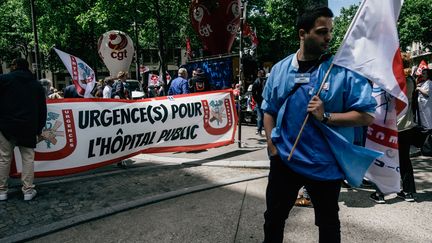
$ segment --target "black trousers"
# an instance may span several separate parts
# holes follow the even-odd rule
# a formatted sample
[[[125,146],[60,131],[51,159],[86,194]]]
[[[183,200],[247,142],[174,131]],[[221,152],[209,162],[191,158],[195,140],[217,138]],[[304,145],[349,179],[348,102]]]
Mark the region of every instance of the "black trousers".
[[[319,228],[319,242],[331,243],[336,242],[340,242],[340,224],[338,212],[339,211],[338,200],[341,187],[341,180],[325,181],[317,181],[309,179],[296,173],[283,163],[279,156],[270,157],[270,173],[268,179],[268,184],[266,192],[266,199],[267,209],[264,214],[265,222],[264,227],[265,243],[283,242],[283,238],[285,222],[296,200],[299,189],[304,185],[308,192],[314,205],[315,217],[315,223]]]
[[[403,191],[409,193],[415,193],[416,191],[412,163],[410,159],[410,146],[415,139],[419,139],[419,133],[414,129],[410,129],[408,130],[402,131],[398,133],[399,151],[400,175],[401,175],[402,185]]]

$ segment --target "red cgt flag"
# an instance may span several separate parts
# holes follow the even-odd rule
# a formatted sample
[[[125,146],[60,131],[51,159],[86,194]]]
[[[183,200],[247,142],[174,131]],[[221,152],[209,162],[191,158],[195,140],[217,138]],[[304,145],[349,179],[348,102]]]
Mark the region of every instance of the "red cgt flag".
[[[259,41],[255,31],[253,31],[251,27],[248,23],[244,23],[243,28],[243,35],[250,38],[252,43],[255,47],[259,44]]]
[[[188,59],[191,59],[192,58],[192,54],[191,43],[189,37],[187,37],[186,40],[186,52]]]
[[[424,60],[422,60],[419,65],[417,69],[415,74],[418,76],[420,76],[422,74],[422,70],[425,69],[429,68],[428,67],[428,65],[426,61]]]

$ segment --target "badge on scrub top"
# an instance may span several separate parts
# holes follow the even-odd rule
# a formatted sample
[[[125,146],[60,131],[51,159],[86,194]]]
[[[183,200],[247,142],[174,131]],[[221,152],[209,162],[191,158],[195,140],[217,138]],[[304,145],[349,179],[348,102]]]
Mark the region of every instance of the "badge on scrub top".
[[[330,87],[328,86],[330,86],[329,83],[330,82],[325,82],[323,85],[323,90],[324,90],[328,91]]]
[[[298,84],[306,84],[310,82],[310,75],[311,77],[310,73],[297,73],[299,74],[295,74],[295,83]]]

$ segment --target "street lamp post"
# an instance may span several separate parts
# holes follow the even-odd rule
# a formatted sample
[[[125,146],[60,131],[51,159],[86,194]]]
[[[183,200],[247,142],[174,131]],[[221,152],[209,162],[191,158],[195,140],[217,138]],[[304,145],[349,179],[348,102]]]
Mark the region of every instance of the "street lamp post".
[[[241,92],[243,84],[242,79],[243,81],[243,28],[244,22],[246,18],[246,10],[247,0],[241,0],[240,13],[240,25],[239,46],[239,75],[238,73],[239,79],[240,93],[238,101],[239,103],[238,115],[239,119],[238,124],[238,147],[240,148],[242,147],[241,136],[241,114],[242,116],[241,108],[242,92]]]
[[[32,22],[32,26],[34,35],[34,39],[35,45],[34,43],[35,53],[35,65],[36,77],[38,81],[41,77],[41,74],[39,56],[40,56],[39,53],[38,36],[37,31],[37,21],[36,17],[34,0],[30,0],[31,10]]]

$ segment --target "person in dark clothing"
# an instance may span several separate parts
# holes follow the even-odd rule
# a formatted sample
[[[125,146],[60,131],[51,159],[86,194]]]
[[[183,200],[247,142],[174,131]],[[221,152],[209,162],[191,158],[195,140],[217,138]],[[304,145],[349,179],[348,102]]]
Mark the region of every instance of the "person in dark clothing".
[[[190,93],[187,80],[188,74],[186,69],[184,68],[180,68],[178,71],[178,77],[171,81],[170,87],[169,87],[168,91],[168,95],[173,95],[186,94]]]
[[[28,67],[29,65],[25,59],[19,58],[13,60],[11,66],[12,73],[0,75],[0,103],[1,107],[0,112],[0,200],[7,200],[8,180],[13,151],[15,145],[19,148],[22,159],[22,174],[21,179],[23,184],[22,191],[24,194],[24,200],[31,200],[37,194],[33,184],[34,174],[34,148],[35,148],[46,122],[47,110],[45,92],[42,86],[33,76]]]
[[[262,111],[261,106],[263,99],[262,94],[265,84],[265,71],[263,70],[259,70],[257,75],[257,79],[254,82],[252,88],[252,96],[256,104],[255,109],[255,110],[257,114],[257,129],[256,134],[262,135],[263,123],[263,109]]]
[[[205,73],[201,68],[197,68],[195,71],[195,73],[196,75],[192,77],[189,81],[190,92],[192,93],[209,91],[211,90],[209,81]]]
[[[73,84],[66,86],[64,90],[64,98],[83,98],[83,97],[79,95],[74,84]]]
[[[118,75],[117,73],[117,78],[118,80],[114,82],[112,89],[112,91],[111,98],[128,99],[130,99],[130,95],[128,90],[126,86],[126,81],[128,74],[128,73],[123,71],[119,71]]]

